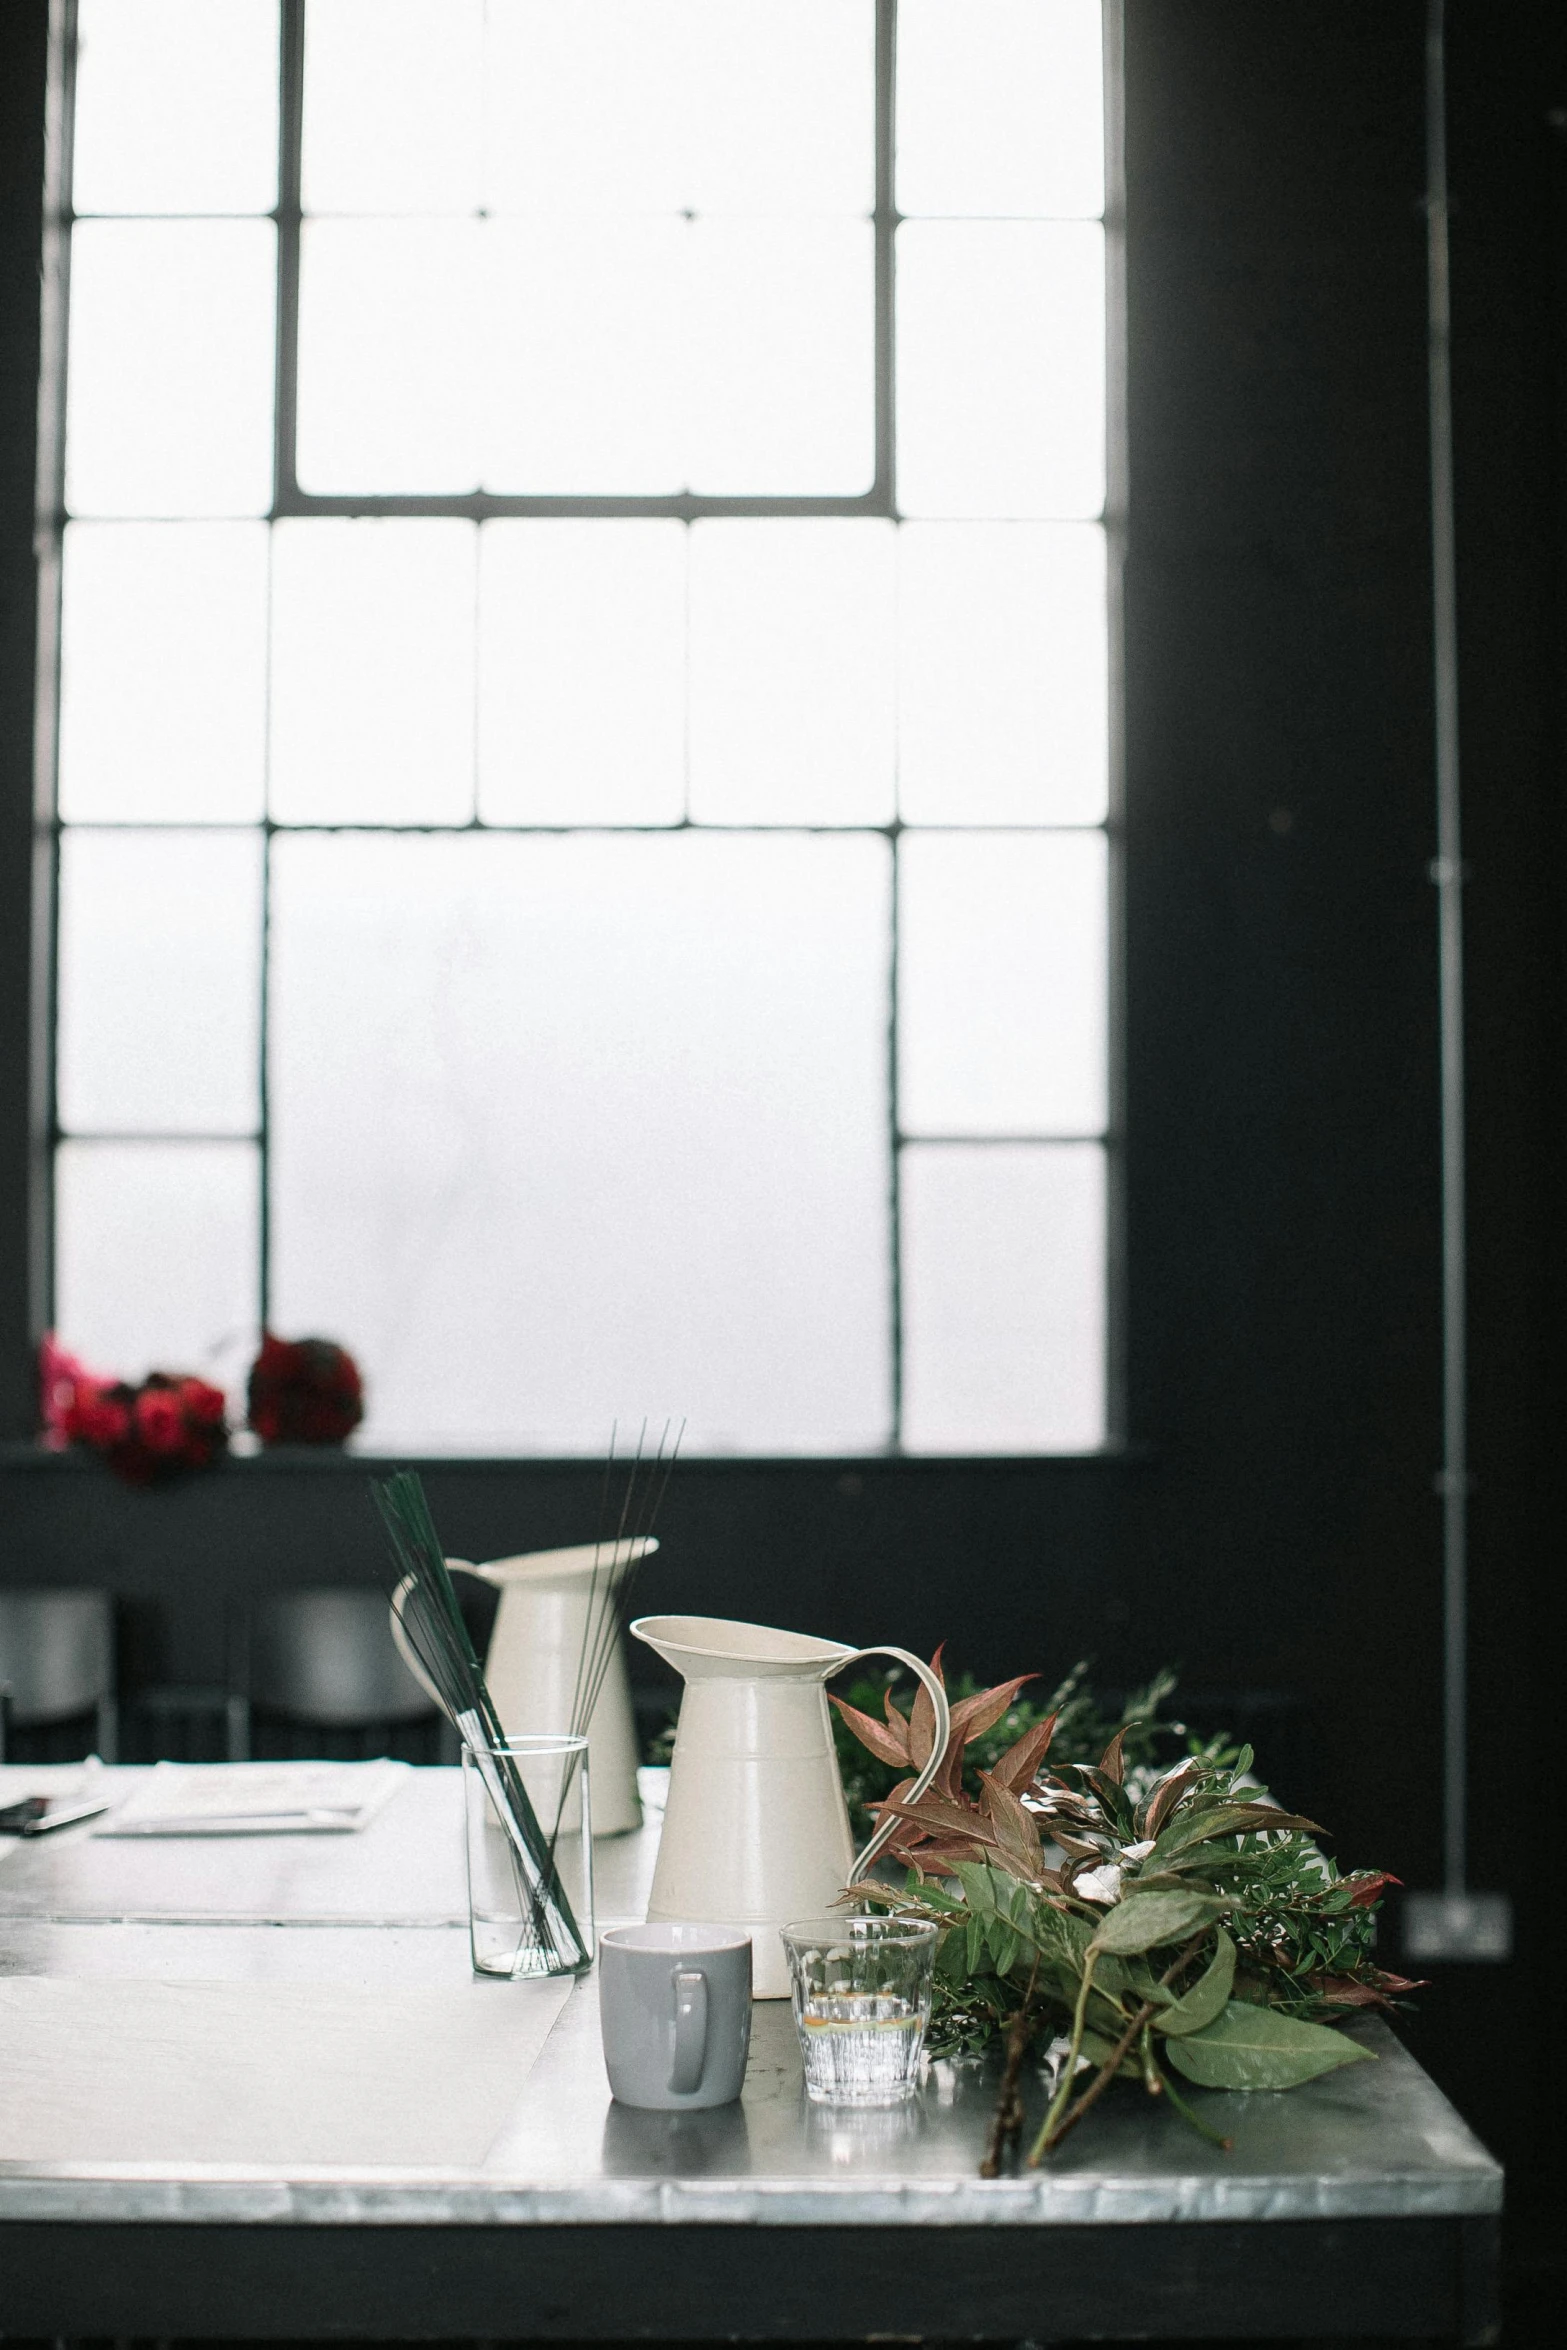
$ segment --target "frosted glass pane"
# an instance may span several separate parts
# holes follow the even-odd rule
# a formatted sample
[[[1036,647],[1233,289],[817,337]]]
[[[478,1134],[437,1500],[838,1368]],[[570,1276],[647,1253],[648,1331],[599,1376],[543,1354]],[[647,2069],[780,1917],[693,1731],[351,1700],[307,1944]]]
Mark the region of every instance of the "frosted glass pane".
[[[1108,768],[1108,632],[1104,533],[1096,524],[908,523],[899,533],[899,793],[901,814],[907,823],[1012,824],[1094,824],[1106,816]]]
[[[492,0],[488,13],[487,201],[498,210],[541,212],[868,212],[873,192],[873,18],[866,0],[660,0]]]
[[[687,207],[688,173],[682,135],[688,52],[677,34],[680,12],[641,0],[490,0],[487,8],[485,178],[486,202],[496,211],[568,214],[675,214]]]
[[[891,819],[894,798],[892,721],[894,526],[873,519],[699,521],[691,531],[691,815],[712,823],[875,824]]]
[[[462,492],[478,486],[477,303],[480,222],[432,221],[307,221],[301,239],[297,474],[301,487],[312,493]]]
[[[900,227],[897,239],[898,498],[905,514],[1090,518],[1103,509],[1105,464],[1103,231],[1094,223],[916,222]]]
[[[66,497],[71,512],[100,515],[246,515],[264,513],[271,500],[275,230],[267,221],[79,222],[72,236]]]
[[[872,233],[858,221],[590,220],[488,223],[491,402],[484,480],[495,491],[659,495],[687,487],[710,494],[860,494],[873,477]]]
[[[690,224],[689,488],[709,494],[863,494],[874,478],[873,236],[870,224],[853,220],[760,221],[717,219]]]
[[[1093,216],[1102,211],[1104,198],[1101,0],[899,0],[897,60],[897,202],[904,215]]]
[[[262,815],[267,639],[267,529],[263,523],[73,523],[66,532],[63,559],[59,792],[61,813],[69,821],[246,821]]]
[[[907,1134],[1094,1134],[1106,1122],[1106,842],[1101,833],[1049,835],[914,833],[900,841],[899,960],[900,1119]]]
[[[484,0],[307,0],[302,157],[302,201],[306,212],[362,214],[469,212],[480,199],[480,78]]]
[[[1105,1438],[1105,1204],[1103,1151],[1093,1144],[909,1147],[901,1155],[901,1243],[903,1278],[903,1443],[908,1451],[965,1453],[1070,1451],[1098,1447]]]
[[[484,472],[486,487],[512,492],[660,494],[684,487],[682,410],[688,229],[679,219],[488,224],[490,397]]]
[[[273,552],[271,813],[284,823],[466,822],[473,813],[475,528],[462,520],[304,520],[279,522]]]
[[[480,815],[490,823],[679,823],[685,808],[686,530],[676,521],[561,521],[490,523],[481,532],[480,643]]]
[[[76,56],[71,198],[77,213],[262,213],[277,201],[279,33],[277,0],[144,0],[80,0]]]
[[[67,832],[61,843],[57,1076],[60,1121],[67,1131],[249,1133],[258,1125],[260,958],[262,849],[260,832]]]
[[[56,1309],[60,1341],[94,1368],[137,1379],[153,1369],[201,1373],[220,1383],[255,1340],[259,1315],[258,1255],[259,1209],[258,1155],[253,1145],[233,1143],[179,1144],[66,1143],[56,1160]]]
[[[874,11],[867,0],[697,0],[678,11],[690,24],[686,114],[690,175],[686,203],[697,213],[870,214],[874,200]]]
[[[888,850],[878,839],[683,834],[658,836],[287,837],[275,844],[273,1051],[275,1312],[280,1326],[340,1330],[367,1367],[376,1440],[600,1451],[612,1420],[687,1413],[689,1449],[805,1451],[878,1445],[888,1436],[886,1029]]]

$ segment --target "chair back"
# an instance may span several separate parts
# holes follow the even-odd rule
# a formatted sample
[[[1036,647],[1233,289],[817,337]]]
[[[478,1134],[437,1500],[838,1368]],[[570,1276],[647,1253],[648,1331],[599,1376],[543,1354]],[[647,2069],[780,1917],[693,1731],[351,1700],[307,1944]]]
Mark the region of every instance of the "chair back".
[[[391,1638],[386,1597],[377,1589],[321,1587],[276,1594],[257,1605],[251,1618],[248,1693],[252,1705],[309,1723],[344,1727],[428,1719],[435,1709],[404,1666]]]
[[[20,1728],[62,1721],[102,1705],[114,1689],[113,1616],[107,1592],[82,1588],[0,1590],[0,1690],[7,1691],[10,1720]]]

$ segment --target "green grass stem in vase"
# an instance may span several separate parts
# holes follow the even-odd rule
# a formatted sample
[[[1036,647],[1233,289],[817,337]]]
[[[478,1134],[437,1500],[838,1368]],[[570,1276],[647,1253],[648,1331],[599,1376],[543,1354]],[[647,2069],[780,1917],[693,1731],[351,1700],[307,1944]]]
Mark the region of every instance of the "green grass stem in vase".
[[[523,1922],[515,1972],[561,1973],[582,1971],[593,1958],[565,1890],[555,1858],[565,1793],[548,1832],[542,1826],[515,1758],[505,1751],[506,1738],[466,1628],[419,1475],[405,1470],[371,1486],[401,1575],[397,1605],[403,1632],[427,1680],[472,1755],[506,1839]]]

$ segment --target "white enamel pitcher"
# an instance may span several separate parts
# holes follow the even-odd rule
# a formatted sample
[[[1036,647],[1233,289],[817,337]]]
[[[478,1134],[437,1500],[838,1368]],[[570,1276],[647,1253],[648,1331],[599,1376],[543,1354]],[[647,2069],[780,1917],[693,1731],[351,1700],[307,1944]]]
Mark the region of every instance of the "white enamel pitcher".
[[[449,1558],[451,1573],[472,1575],[496,1588],[501,1596],[484,1661],[486,1683],[504,1731],[511,1736],[569,1732],[580,1700],[579,1673],[591,1610],[596,1641],[609,1635],[610,1577],[620,1578],[635,1560],[657,1550],[657,1538],[647,1537],[523,1554],[479,1564]],[[636,1779],[638,1752],[622,1641],[617,1637],[587,1729],[592,1824],[595,1835],[617,1835],[640,1827],[642,1818]],[[406,1664],[431,1695],[435,1695],[409,1647],[400,1622],[401,1586],[392,1599],[392,1631]]]
[[[915,1801],[938,1771],[951,1727],[945,1690],[929,1666],[902,1649],[881,1644],[863,1649],[754,1624],[691,1615],[640,1618],[629,1629],[681,1673],[685,1681],[662,1836],[647,1913],[650,1921],[715,1921],[751,1932],[755,1997],[786,1998],[791,1986],[778,1928],[792,1920],[821,1916],[864,1873],[897,1830],[897,1819],[887,1816],[856,1857],[834,1747],[825,1683],[861,1657],[886,1656],[905,1664],[924,1683],[936,1714],[932,1756],[909,1793]]]

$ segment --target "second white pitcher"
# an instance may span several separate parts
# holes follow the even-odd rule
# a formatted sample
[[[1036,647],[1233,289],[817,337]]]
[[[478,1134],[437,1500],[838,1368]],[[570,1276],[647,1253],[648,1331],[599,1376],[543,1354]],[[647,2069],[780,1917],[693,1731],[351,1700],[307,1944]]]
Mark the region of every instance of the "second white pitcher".
[[[887,1817],[858,1856],[854,1854],[824,1684],[860,1657],[885,1656],[901,1662],[926,1685],[936,1716],[932,1756],[909,1794],[916,1799],[939,1769],[951,1728],[945,1691],[930,1667],[901,1648],[880,1644],[863,1648],[753,1624],[691,1615],[639,1618],[629,1629],[682,1674],[685,1682],[663,1830],[648,1909],[649,1921],[698,1921],[744,1927],[753,1936],[755,1997],[787,1997],[790,1979],[777,1929],[793,1919],[820,1915],[867,1869],[896,1829]]]

